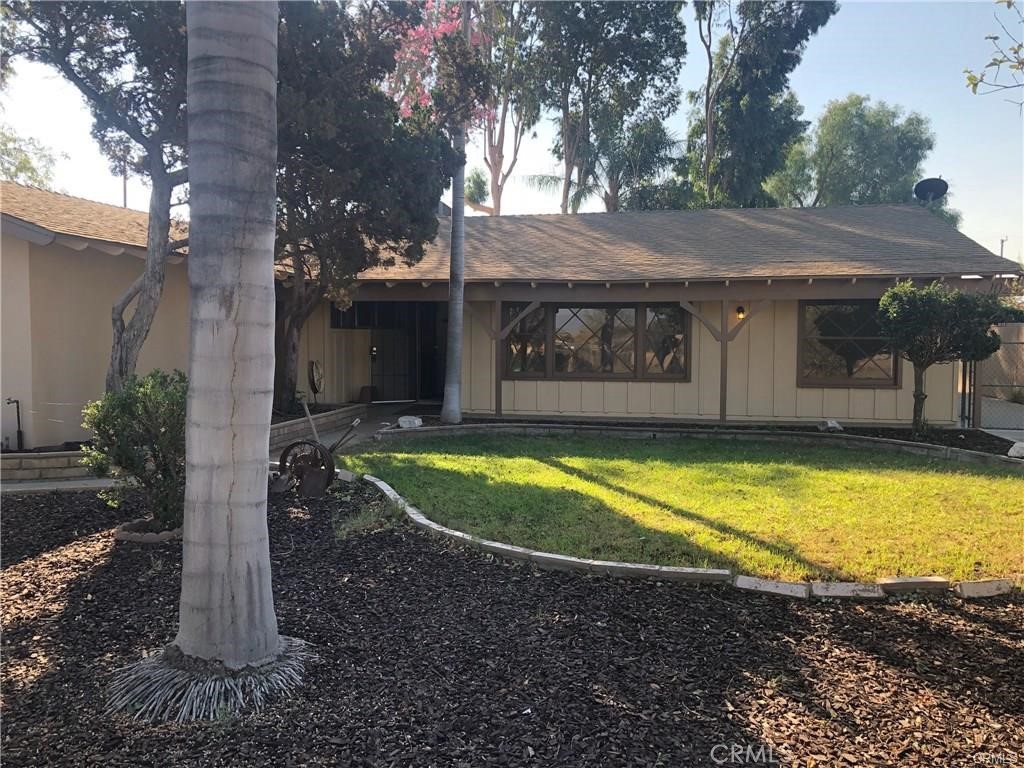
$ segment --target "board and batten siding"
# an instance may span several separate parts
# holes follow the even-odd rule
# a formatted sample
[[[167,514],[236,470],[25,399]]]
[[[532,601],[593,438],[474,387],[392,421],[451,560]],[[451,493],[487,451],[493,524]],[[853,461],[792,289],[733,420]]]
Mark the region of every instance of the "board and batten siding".
[[[735,421],[815,421],[830,417],[852,423],[907,423],[912,418],[912,369],[904,361],[900,389],[797,387],[797,301],[774,301],[752,318],[729,345],[727,417]],[[719,416],[720,347],[705,327],[694,318],[691,353],[693,366],[690,382],[502,380],[502,409],[504,415],[714,420]],[[470,413],[493,413],[494,350],[489,337],[479,322],[472,322],[468,312],[463,373],[463,409]],[[933,424],[955,424],[958,411],[956,365],[931,367],[926,376],[926,418]],[[719,302],[702,302],[696,307],[713,321],[720,317]],[[490,320],[493,304],[474,305],[478,316]],[[729,309],[730,323],[736,323],[734,302]]]

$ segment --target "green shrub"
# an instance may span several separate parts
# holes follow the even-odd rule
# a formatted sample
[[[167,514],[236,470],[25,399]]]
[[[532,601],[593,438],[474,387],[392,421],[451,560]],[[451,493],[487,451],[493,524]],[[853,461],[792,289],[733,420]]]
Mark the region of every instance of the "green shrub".
[[[89,403],[83,411],[83,426],[93,433],[93,446],[85,448],[83,462],[98,474],[112,473],[119,481],[114,488],[102,494],[111,506],[119,506],[129,488],[140,492],[159,529],[172,529],[182,525],[185,479],[185,436],[187,377],[180,371],[172,372],[154,371],[141,378],[131,377],[121,391],[108,393],[100,400]]]

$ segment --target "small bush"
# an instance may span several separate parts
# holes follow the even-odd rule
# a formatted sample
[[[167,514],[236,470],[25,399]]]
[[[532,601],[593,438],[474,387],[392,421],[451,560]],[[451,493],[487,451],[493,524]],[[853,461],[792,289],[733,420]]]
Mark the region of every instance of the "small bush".
[[[1011,391],[1008,400],[1013,403],[1024,405],[1024,388],[1015,387]]]
[[[93,445],[85,449],[83,462],[98,474],[110,472],[121,481],[101,495],[112,506],[119,506],[129,488],[140,492],[159,529],[172,529],[182,525],[185,481],[185,436],[187,377],[180,371],[172,372],[154,371],[141,378],[131,377],[120,392],[106,393],[102,399],[89,403],[83,411],[83,426],[94,434]]]

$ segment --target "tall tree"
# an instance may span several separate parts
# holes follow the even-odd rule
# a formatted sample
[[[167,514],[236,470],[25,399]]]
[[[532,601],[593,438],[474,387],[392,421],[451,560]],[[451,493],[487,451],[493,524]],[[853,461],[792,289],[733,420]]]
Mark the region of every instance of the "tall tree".
[[[279,45],[279,126],[277,259],[291,277],[278,288],[277,376],[275,382],[275,408],[289,411],[294,401],[298,377],[299,339],[304,324],[324,296],[343,298],[357,272],[398,258],[412,264],[422,257],[424,242],[434,237],[437,229],[436,205],[451,172],[452,153],[438,126],[419,108],[400,119],[396,104],[381,86],[394,70],[396,52],[404,26],[400,6],[372,4],[346,8],[335,4],[283,3]]]
[[[17,22],[7,55],[26,57],[55,68],[82,93],[94,117],[93,135],[112,163],[125,163],[125,147],[133,148],[129,163],[136,172],[147,175],[151,185],[145,270],[112,306],[112,349],[106,384],[108,390],[117,390],[135,370],[141,349],[151,327],[163,291],[165,268],[170,255],[186,243],[169,241],[172,190],[188,181],[185,163],[185,8],[181,2],[148,3],[106,2],[5,2],[2,7]]]
[[[465,258],[464,243],[466,146],[467,120],[462,120],[453,126],[453,147],[458,158],[452,182],[449,295],[449,302],[445,376],[440,420],[446,424],[458,424],[462,422],[461,401],[462,351],[463,343]],[[468,49],[472,35],[469,1],[463,0],[461,18],[463,38]],[[448,77],[448,83],[454,87],[454,80]]]
[[[523,140],[540,119],[538,84],[534,75],[537,24],[534,4],[520,1],[508,2],[488,0],[480,3],[479,33],[482,56],[490,70],[490,85],[482,116],[484,162],[489,174],[490,215],[500,215],[504,188],[516,165]]]
[[[538,48],[535,67],[541,82],[541,103],[555,112],[558,130],[554,151],[562,164],[560,206],[562,214],[569,212],[574,179],[578,189],[586,185],[588,174],[585,161],[592,138],[594,111],[599,104],[614,103],[625,118],[645,111],[663,118],[676,106],[678,97],[674,86],[685,52],[685,28],[679,14],[682,3],[668,2],[598,3],[580,2],[538,3]]]
[[[781,165],[784,151],[805,127],[798,119],[801,111],[794,97],[787,93],[789,77],[802,58],[807,42],[838,9],[834,0],[792,2],[781,0],[698,0],[693,4],[706,64],[705,81],[701,88],[689,95],[697,116],[690,128],[687,165],[682,171],[690,176],[691,184],[702,192],[706,205],[748,205],[760,189],[761,182]]]
[[[787,153],[785,165],[765,183],[766,192],[781,205],[806,207],[859,204],[899,203],[912,201],[914,183],[921,178],[923,163],[935,145],[927,118],[915,112],[906,113],[899,107],[882,102],[872,103],[868,96],[852,94],[844,99],[829,102],[810,136],[794,144]],[[945,218],[956,224],[960,215],[940,204]]]
[[[191,168],[191,244],[188,263],[191,318],[184,540],[179,630],[172,646],[121,672],[113,684],[112,707],[129,709],[144,719],[208,719],[262,704],[269,695],[297,685],[307,651],[301,642],[279,636],[273,601],[266,513],[267,485],[266,455],[269,437],[273,368],[274,277],[273,266],[276,149],[277,3],[268,2],[205,2],[188,4],[188,115]]]
[[[9,125],[3,124],[0,127],[0,178],[22,184],[44,189],[52,189],[54,168],[57,157],[51,149],[33,138],[20,136]]]
[[[619,212],[642,189],[657,183],[663,172],[675,162],[678,142],[670,135],[661,119],[656,116],[645,116],[624,125],[616,110],[598,108],[593,123],[593,137],[578,165],[579,172],[570,189],[570,210],[576,212],[585,200],[594,197],[600,197],[606,212]],[[530,183],[542,191],[558,191],[561,186],[561,178],[553,175],[536,175],[529,178]]]

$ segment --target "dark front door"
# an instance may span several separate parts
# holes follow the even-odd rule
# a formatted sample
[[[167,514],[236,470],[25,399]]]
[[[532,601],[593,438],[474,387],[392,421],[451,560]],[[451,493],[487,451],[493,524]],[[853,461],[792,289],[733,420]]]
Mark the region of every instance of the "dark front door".
[[[371,330],[371,383],[374,388],[376,400],[406,400],[412,398],[412,378],[410,374],[410,334],[408,329],[404,328],[391,329],[375,328]]]
[[[443,398],[447,329],[447,304],[434,302],[423,302],[418,304],[419,314],[417,328],[419,371],[420,373],[418,398],[425,400],[439,400]]]

